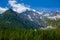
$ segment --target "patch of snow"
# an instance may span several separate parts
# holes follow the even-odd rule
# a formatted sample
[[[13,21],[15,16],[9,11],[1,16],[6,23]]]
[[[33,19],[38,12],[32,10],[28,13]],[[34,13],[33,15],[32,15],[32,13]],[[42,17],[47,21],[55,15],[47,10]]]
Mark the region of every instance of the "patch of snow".
[[[40,28],[44,30],[47,29],[56,29],[56,27],[48,26],[44,28],[42,27]]]
[[[32,22],[33,20],[29,14],[28,17]]]
[[[0,7],[0,14],[1,14],[7,10],[8,10],[8,8],[4,8]]]
[[[49,13],[47,13],[43,16],[49,16]]]
[[[43,14],[43,12],[39,12],[37,11],[38,14],[41,15]]]

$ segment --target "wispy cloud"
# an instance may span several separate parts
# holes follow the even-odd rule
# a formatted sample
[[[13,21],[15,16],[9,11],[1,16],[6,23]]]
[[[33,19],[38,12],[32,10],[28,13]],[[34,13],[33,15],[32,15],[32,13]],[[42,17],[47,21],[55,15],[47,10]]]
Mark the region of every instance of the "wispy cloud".
[[[0,14],[1,14],[7,10],[9,9],[7,8],[0,7]]]
[[[24,12],[22,11],[26,11],[26,9],[30,10],[30,8],[25,6],[24,4],[17,3],[17,1],[15,0],[9,0],[8,2],[10,6],[11,6],[13,10],[19,13]]]

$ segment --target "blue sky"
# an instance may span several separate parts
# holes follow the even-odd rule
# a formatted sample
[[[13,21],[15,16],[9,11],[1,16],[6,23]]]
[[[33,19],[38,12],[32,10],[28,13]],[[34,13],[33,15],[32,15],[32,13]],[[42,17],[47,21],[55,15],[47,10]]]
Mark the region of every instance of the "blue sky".
[[[41,8],[45,8],[54,9],[59,9],[60,11],[59,7],[60,9],[60,0],[15,0],[19,3],[25,3],[23,4],[28,5],[32,8],[36,9],[37,10],[41,10]],[[8,4],[8,0],[0,0],[0,7],[7,7],[5,6],[9,7]]]

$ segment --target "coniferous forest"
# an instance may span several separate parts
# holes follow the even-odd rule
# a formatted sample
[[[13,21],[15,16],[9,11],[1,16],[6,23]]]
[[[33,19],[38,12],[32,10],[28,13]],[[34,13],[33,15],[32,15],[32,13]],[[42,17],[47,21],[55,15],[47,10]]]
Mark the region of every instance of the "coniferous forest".
[[[14,29],[10,30],[12,29],[9,29],[5,30],[0,30],[0,40],[60,40],[60,30],[55,29],[53,30],[54,29],[50,30],[51,29],[47,30],[21,30],[23,29],[19,30],[18,29]]]

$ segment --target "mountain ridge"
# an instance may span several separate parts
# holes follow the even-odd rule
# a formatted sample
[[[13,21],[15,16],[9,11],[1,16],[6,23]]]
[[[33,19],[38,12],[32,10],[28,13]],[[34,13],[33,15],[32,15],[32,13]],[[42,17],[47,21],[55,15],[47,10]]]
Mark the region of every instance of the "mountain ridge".
[[[56,20],[56,19],[59,19],[57,15],[60,15],[60,13],[59,12],[51,12],[51,14],[45,12],[39,12],[34,10],[29,10],[28,9],[25,11],[21,13],[17,13],[17,12],[13,11],[13,9],[10,9],[1,14],[0,14],[0,18],[1,19],[0,22],[3,22],[4,21],[4,23],[8,23],[8,25],[10,25],[11,26],[11,28],[13,27],[14,28],[13,26],[15,26],[16,28],[22,28],[22,29],[41,29],[41,28],[46,28],[48,26],[46,24],[47,22],[46,20],[50,21],[49,20]],[[50,19],[49,17],[51,17]],[[1,23],[3,25],[3,23]],[[10,23],[12,23],[11,25]],[[55,19],[54,16],[55,16]],[[4,25],[6,26],[5,24]],[[12,25],[14,25],[12,26]],[[21,25],[20,25],[21,24]],[[18,27],[17,27],[18,26]],[[3,28],[4,28],[4,27]]]
[[[44,24],[42,25],[42,23],[45,23],[41,19],[35,18],[35,16],[32,15],[33,13],[36,13],[37,14],[36,12],[32,11],[29,10],[29,11],[25,11],[25,12],[21,13],[20,14],[16,12],[13,11],[12,9],[7,10],[7,11],[1,14],[3,16],[0,19],[4,19],[0,21],[3,22],[4,21],[4,23],[8,23],[8,25],[10,25],[11,26],[11,29],[13,27],[14,28],[14,26],[16,27],[16,26],[19,26],[17,28],[21,27],[21,28],[25,28],[25,29],[40,29],[41,27],[44,27]],[[31,21],[31,17],[34,21]],[[37,17],[39,17],[38,15]],[[41,21],[39,22],[39,20]],[[3,25],[3,23],[1,23]],[[25,14],[27,14],[25,15]],[[6,26],[6,25],[4,24]],[[12,26],[12,25],[14,25]],[[34,17],[34,18],[33,17]],[[11,23],[11,24],[10,23]],[[3,28],[4,28],[4,27]]]

